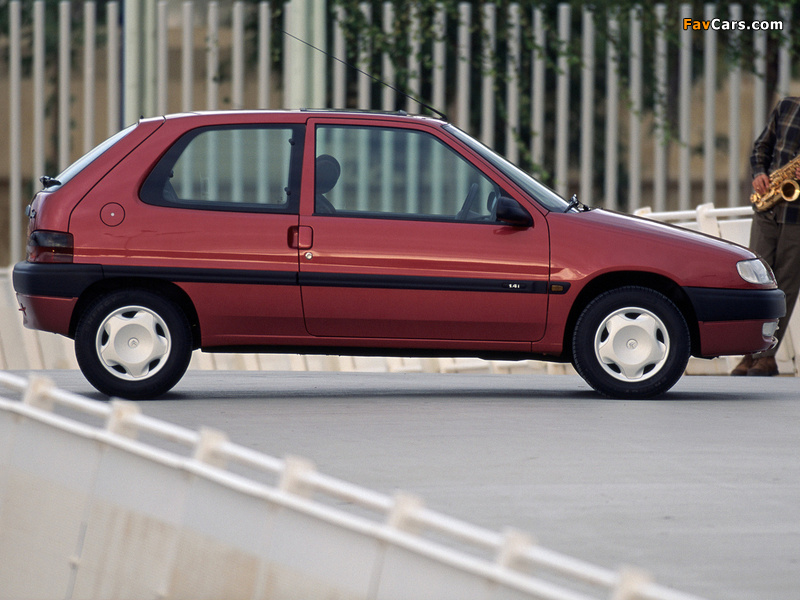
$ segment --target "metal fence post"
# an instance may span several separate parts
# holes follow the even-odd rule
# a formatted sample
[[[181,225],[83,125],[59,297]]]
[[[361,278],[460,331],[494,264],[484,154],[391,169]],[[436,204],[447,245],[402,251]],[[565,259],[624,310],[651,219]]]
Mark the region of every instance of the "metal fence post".
[[[326,0],[292,0],[285,4],[285,30],[295,38],[286,36],[284,40],[284,104],[286,108],[321,108],[325,106],[327,83],[327,56],[305,44],[311,44],[318,48],[326,48],[327,43],[326,25],[329,18]]]
[[[9,254],[12,264],[20,259],[21,255],[20,245],[21,237],[21,161],[20,157],[21,143],[21,12],[20,1],[12,1],[9,5],[10,63],[9,67],[10,89],[9,101],[10,105],[10,122],[9,165],[10,171],[9,184],[10,190],[9,233]]]
[[[126,125],[134,123],[142,116],[152,116],[155,111],[155,21],[156,15],[155,0],[141,0],[141,2],[125,2],[123,8],[124,95],[124,120]]]

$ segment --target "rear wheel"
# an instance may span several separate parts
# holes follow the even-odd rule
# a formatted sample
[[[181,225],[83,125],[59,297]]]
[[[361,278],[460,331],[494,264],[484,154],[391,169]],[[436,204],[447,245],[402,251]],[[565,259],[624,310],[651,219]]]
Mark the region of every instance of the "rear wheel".
[[[607,396],[619,398],[644,398],[656,396],[669,390],[684,373],[690,353],[690,334],[684,317],[672,301],[659,292],[648,288],[629,286],[604,292],[588,304],[577,321],[573,336],[573,363],[579,374],[597,391]]]
[[[104,394],[132,399],[154,398],[163,395],[177,383],[186,371],[191,357],[191,332],[188,320],[178,306],[160,295],[146,290],[120,290],[101,297],[94,302],[81,317],[76,330],[75,347],[78,363],[84,375],[91,384]]]

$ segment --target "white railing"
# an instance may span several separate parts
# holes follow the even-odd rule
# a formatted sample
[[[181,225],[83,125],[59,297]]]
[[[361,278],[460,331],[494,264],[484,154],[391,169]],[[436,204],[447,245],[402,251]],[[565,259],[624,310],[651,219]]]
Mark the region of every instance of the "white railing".
[[[479,589],[498,599],[508,593],[543,600],[583,600],[612,597],[618,600],[699,600],[692,596],[657,585],[644,572],[628,568],[615,572],[532,544],[529,536],[516,531],[492,532],[429,510],[416,497],[400,493],[392,498],[319,473],[309,462],[298,458],[276,459],[237,445],[216,430],[193,431],[143,415],[137,404],[121,401],[99,402],[58,389],[47,379],[26,379],[0,371],[0,385],[21,399],[0,398],[0,556],[8,557],[0,569],[0,598],[85,597],[86,590],[115,590],[114,597],[210,597],[216,589],[226,598],[250,597],[259,584],[225,587],[229,575],[246,565],[269,577],[270,585],[279,591],[282,577],[308,598],[326,598],[339,592],[372,599],[379,586],[383,595],[414,598],[421,589],[445,589],[456,597],[474,597]],[[202,502],[214,502],[213,515],[195,511]],[[251,478],[236,472],[242,466],[259,475]],[[181,576],[179,569],[204,576]],[[202,589],[192,588],[197,579],[204,581]],[[125,544],[118,539],[125,524]]]
[[[753,210],[751,206],[724,208],[717,208],[711,203],[699,205],[693,210],[655,212],[649,207],[644,207],[636,210],[633,214],[651,219],[670,223],[735,242],[746,247],[749,243],[749,236]]]
[[[735,65],[723,70],[715,64],[721,46],[733,39],[712,30],[671,32],[669,4],[656,4],[654,13],[659,25],[652,51],[643,42],[641,10],[616,14],[600,27],[611,32],[631,31],[596,55],[594,41],[600,34],[592,12],[585,7],[579,16],[567,2],[550,8],[536,6],[524,12],[520,3],[510,2],[506,12],[489,2],[479,11],[469,2],[460,2],[456,12],[438,11],[434,29],[443,36],[455,31],[456,44],[434,43],[431,50],[432,66],[424,66],[422,57],[409,56],[408,70],[430,78],[430,101],[450,114],[451,120],[515,160],[524,153],[554,176],[555,187],[566,196],[577,190],[586,204],[633,210],[650,203],[658,213],[670,209],[688,210],[702,187],[702,202],[719,202],[714,193],[722,189],[727,206],[739,206],[751,141],[762,127],[774,98],[768,98],[764,80]],[[152,31],[152,36],[132,39],[124,27],[136,17],[138,3],[61,0],[57,3],[9,1],[0,8],[8,13],[9,32],[0,32],[0,46],[8,48],[8,62],[0,67],[0,85],[8,88],[7,102],[0,100],[1,123],[8,123],[8,162],[0,163],[0,181],[9,181],[7,196],[0,196],[0,207],[9,212],[9,264],[18,260],[24,247],[22,212],[46,168],[58,171],[125,124],[131,115],[232,108],[292,108],[294,104],[317,105],[286,94],[297,89],[297,73],[314,70],[315,85],[334,107],[420,110],[417,102],[398,98],[393,92],[335,62],[329,70],[317,59],[298,64],[295,54],[309,49],[289,36],[275,42],[282,28],[300,27],[325,49],[343,57],[346,46],[341,28],[335,25],[327,40],[323,20],[306,18],[310,1],[317,11],[322,0],[292,0],[284,5],[285,20],[277,22],[269,2],[156,2],[149,21],[127,31]],[[681,17],[738,20],[752,8],[734,3],[726,10],[709,3],[701,16],[687,3],[679,5]],[[498,68],[509,80],[487,71],[475,83],[469,61],[475,51],[486,62],[497,54],[509,56],[508,65]],[[551,64],[546,57],[577,38],[570,25],[580,19],[582,66],[571,64],[563,55]],[[758,73],[766,72],[766,31],[748,31],[744,49],[752,49]],[[386,1],[374,12],[363,3],[366,19],[388,32],[392,31],[394,4]],[[790,55],[783,45],[777,54],[778,95],[790,92]],[[658,102],[650,118],[642,109],[646,95],[642,72],[654,72]],[[666,142],[667,98],[677,98],[679,140]],[[134,107],[137,96],[121,79],[141,70],[141,88],[152,90],[149,101]],[[694,85],[693,48],[702,47],[704,85]],[[390,84],[398,81],[389,57],[382,56],[379,74]],[[595,127],[598,98],[605,102],[604,131]],[[280,45],[290,68],[273,63],[271,50]],[[785,36],[798,8],[787,5],[784,11]],[[57,44],[44,44],[47,29],[58,29]],[[678,66],[676,90],[667,89],[668,74]],[[730,150],[722,152],[715,143],[720,134],[728,137]],[[570,78],[580,73],[580,91],[577,98]],[[503,89],[501,116],[493,90]],[[621,48],[629,49],[630,63],[622,65]],[[625,163],[629,178],[618,178],[620,163]],[[689,109],[702,105],[702,123]],[[580,117],[570,118],[569,108],[580,105]],[[549,103],[558,108],[550,119],[544,110]],[[581,151],[571,152],[568,143],[574,137]],[[596,85],[600,68],[607,72],[604,83]],[[369,52],[346,58],[359,64]],[[521,42],[528,33],[534,48]],[[412,91],[421,87],[418,79],[411,81]],[[411,39],[411,46],[421,48],[422,41]],[[487,35],[476,39],[475,26]],[[618,72],[629,72],[627,85]],[[417,31],[420,17],[411,15]]]

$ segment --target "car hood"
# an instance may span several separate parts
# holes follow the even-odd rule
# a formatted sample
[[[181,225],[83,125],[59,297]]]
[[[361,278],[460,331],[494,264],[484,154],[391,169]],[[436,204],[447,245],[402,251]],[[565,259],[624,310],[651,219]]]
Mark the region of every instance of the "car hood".
[[[756,257],[752,251],[738,244],[676,226],[601,209],[594,209],[589,211],[564,213],[550,213],[547,218],[551,239],[551,266],[553,278],[575,279],[611,271],[648,271],[666,276],[685,286],[753,288],[738,276],[736,262]]]

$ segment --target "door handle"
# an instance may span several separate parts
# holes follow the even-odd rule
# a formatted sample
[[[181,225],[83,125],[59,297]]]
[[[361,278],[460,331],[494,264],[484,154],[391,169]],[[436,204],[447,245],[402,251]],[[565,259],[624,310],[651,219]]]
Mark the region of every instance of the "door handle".
[[[290,248],[299,249],[308,249],[312,247],[313,243],[313,229],[309,226],[293,226],[289,228],[289,244]]]

